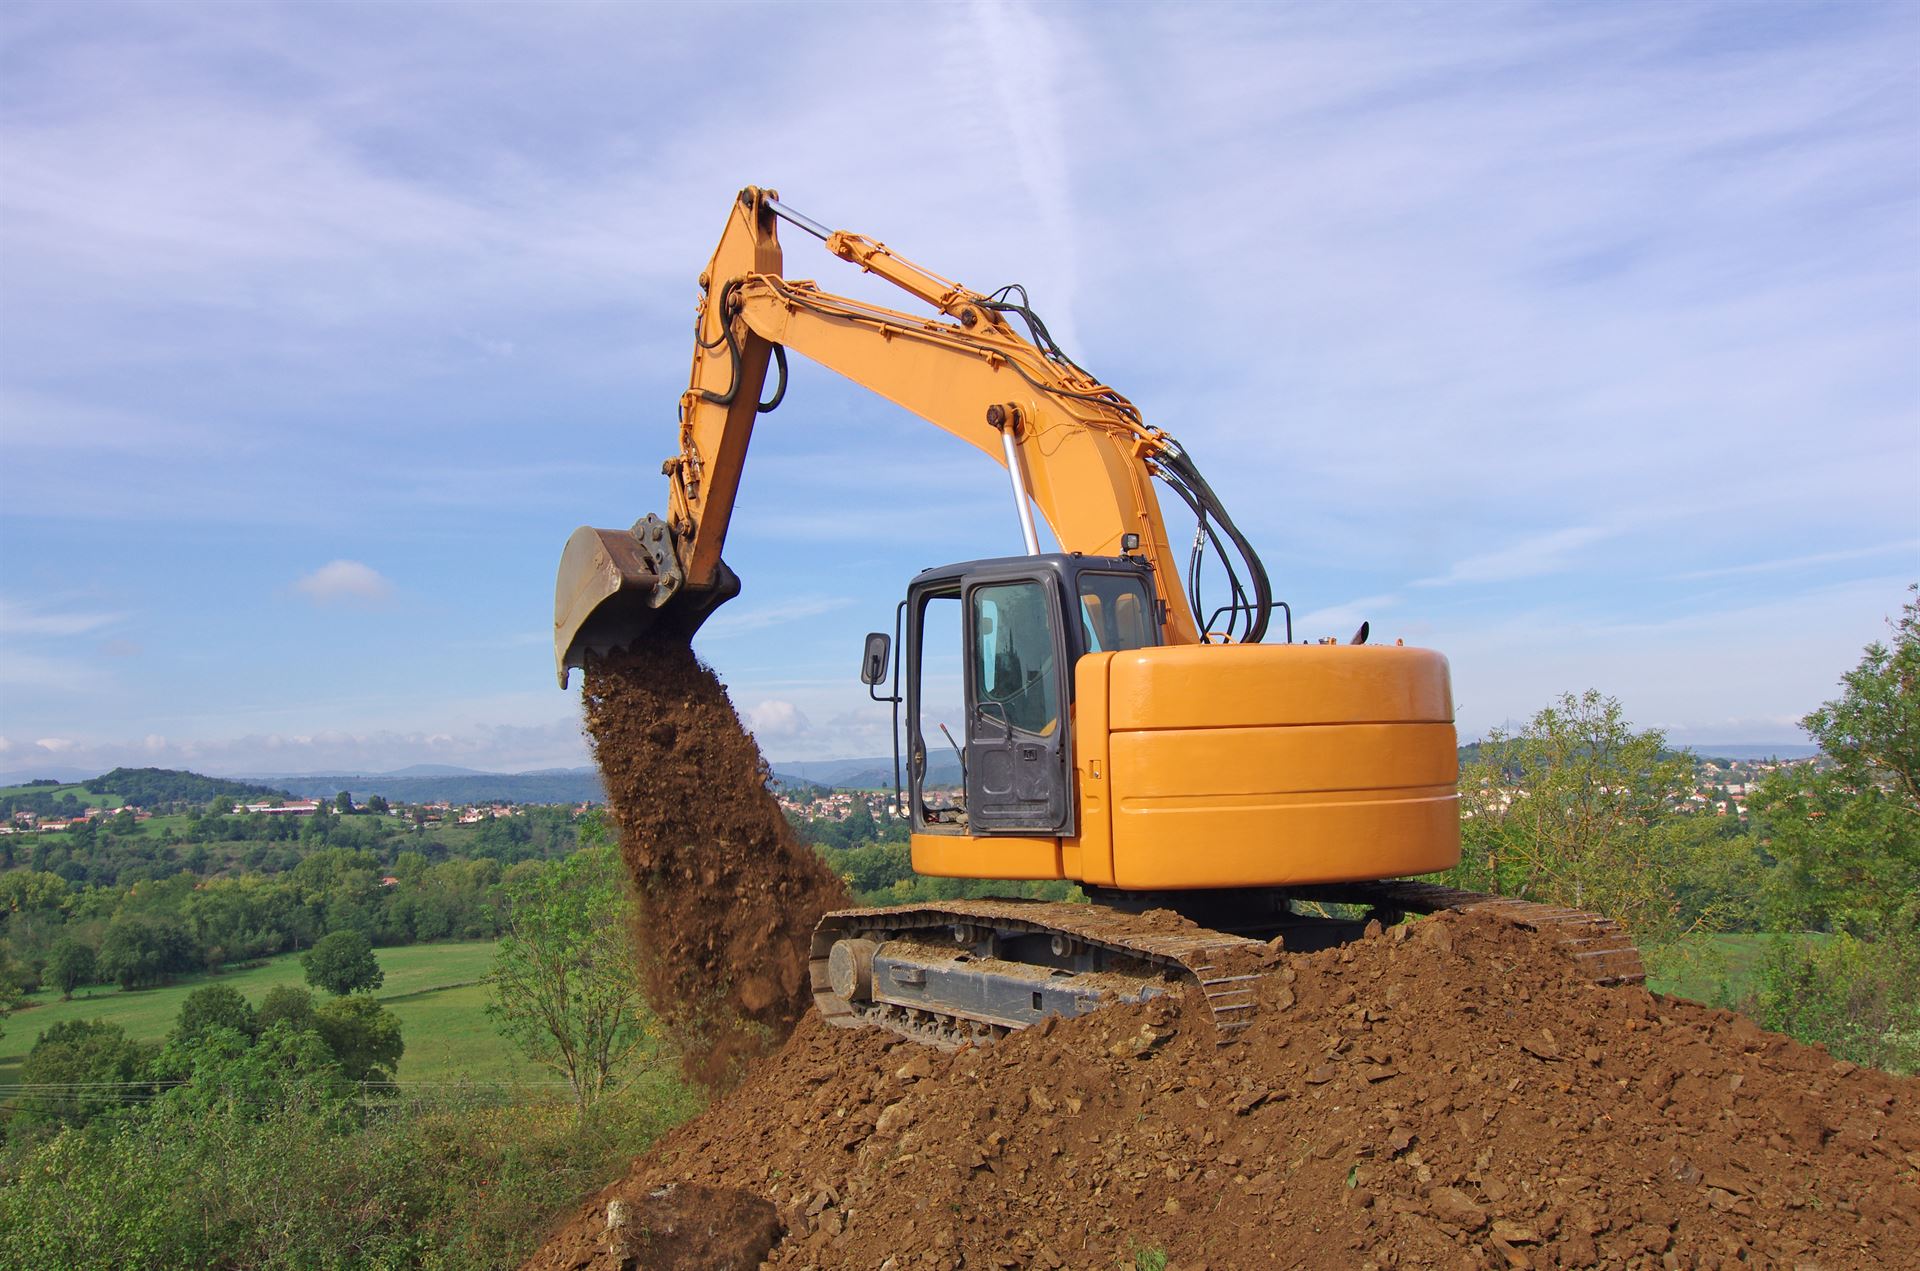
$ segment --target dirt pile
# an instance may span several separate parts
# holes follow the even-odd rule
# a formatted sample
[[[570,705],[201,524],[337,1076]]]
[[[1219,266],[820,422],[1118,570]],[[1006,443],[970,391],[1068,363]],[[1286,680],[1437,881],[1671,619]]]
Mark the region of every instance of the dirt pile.
[[[635,925],[649,1000],[679,1048],[687,1074],[710,1089],[723,1088],[745,1060],[778,1046],[811,1002],[806,968],[811,931],[822,913],[849,901],[844,885],[794,833],[768,789],[765,764],[719,682],[684,642],[661,639],[593,664],[586,671],[585,699],[588,728],[636,892]]]
[[[1276,955],[1261,982],[1259,1019],[1238,1044],[1222,1047],[1197,1006],[1169,998],[1032,1029],[991,1047],[943,1054],[878,1033],[833,1030],[812,1016],[730,1096],[672,1134],[590,1204],[528,1265],[538,1271],[652,1265],[608,1233],[608,1209],[669,1187],[710,1186],[771,1202],[786,1232],[767,1260],[778,1267],[1133,1267],[1136,1253],[1164,1250],[1174,1268],[1916,1266],[1920,1257],[1920,1083],[1855,1069],[1721,1011],[1585,982],[1557,955],[1488,917],[1447,914],[1319,955]]]

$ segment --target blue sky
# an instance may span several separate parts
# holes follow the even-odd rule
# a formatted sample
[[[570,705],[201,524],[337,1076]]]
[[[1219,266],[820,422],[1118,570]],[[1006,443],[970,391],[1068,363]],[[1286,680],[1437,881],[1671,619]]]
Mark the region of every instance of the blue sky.
[[[1790,740],[1920,574],[1920,8],[1911,5],[1433,4],[1099,7],[1003,4],[829,6],[14,4],[0,11],[0,771],[155,763],[222,772],[380,769],[425,761],[507,770],[584,763],[576,698],[554,689],[548,640],[553,566],[569,530],[659,510],[698,274],[740,185],[769,184],[812,217],[866,233],[977,289],[1023,281],[1068,347],[1182,440],[1258,544],[1304,635],[1347,634],[1358,621],[1450,654],[1463,735],[1530,714],[1562,691],[1599,687],[1682,742]],[[821,369],[796,365],[786,405],[759,428],[727,554],[747,586],[698,639],[776,759],[884,753],[887,718],[853,679],[859,644],[919,567],[1020,549],[1000,469]],[[837,261],[789,234],[788,272],[869,296]]]

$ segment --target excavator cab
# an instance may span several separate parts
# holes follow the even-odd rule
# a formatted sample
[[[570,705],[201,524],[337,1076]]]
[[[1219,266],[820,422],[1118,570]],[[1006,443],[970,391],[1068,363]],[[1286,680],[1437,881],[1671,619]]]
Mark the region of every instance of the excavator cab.
[[[974,561],[924,571],[910,583],[905,609],[906,789],[914,833],[975,836],[1070,836],[1075,833],[1076,803],[1073,791],[1075,664],[1082,655],[1159,645],[1161,636],[1151,570],[1136,558],[1046,554]],[[959,800],[953,798],[951,782],[936,780],[929,755],[948,742],[960,753]],[[961,719],[958,734],[938,735],[956,707]]]

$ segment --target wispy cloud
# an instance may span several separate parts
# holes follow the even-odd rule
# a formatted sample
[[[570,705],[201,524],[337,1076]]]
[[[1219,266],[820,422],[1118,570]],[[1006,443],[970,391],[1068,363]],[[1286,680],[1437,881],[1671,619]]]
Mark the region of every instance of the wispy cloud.
[[[1920,549],[1920,541],[1911,539],[1867,547],[1781,557],[1738,565],[1693,571],[1670,575],[1671,581],[1694,581],[1745,576],[1793,570],[1813,566],[1874,558],[1899,552],[1911,554]],[[1910,558],[1910,562],[1920,573],[1920,558]]]
[[[1068,94],[1085,89],[1095,64],[1083,56],[1073,58],[1063,46],[1072,36],[1043,8],[994,0],[972,0],[967,9],[975,35],[972,71],[966,78],[997,106],[1006,138],[1017,163],[1017,171],[1054,257],[1048,279],[1055,337],[1070,347],[1079,345],[1074,313],[1079,235],[1071,187],[1074,155],[1067,140]]]
[[[294,586],[317,604],[332,605],[347,603],[369,604],[381,602],[391,598],[395,589],[390,580],[365,563],[349,560],[335,560],[300,578]]]
[[[1467,557],[1457,562],[1443,574],[1418,580],[1413,585],[1423,587],[1506,582],[1562,572],[1571,567],[1571,558],[1579,550],[1613,535],[1616,531],[1598,527],[1588,526],[1569,528],[1529,537],[1504,548]]]
[[[491,772],[582,766],[589,761],[577,718],[538,725],[452,724],[437,728],[252,732],[223,738],[178,737],[152,732],[121,737],[49,736],[30,742],[17,739],[0,751],[11,764],[57,755],[63,765],[104,770],[126,762],[185,768],[218,774],[385,771],[420,762],[444,762]]]
[[[29,604],[0,597],[0,635],[23,636],[66,637],[84,634],[125,621],[127,614],[108,611],[74,611]]]
[[[780,603],[736,610],[730,606],[719,610],[702,628],[702,634],[710,638],[731,638],[847,608],[854,603],[852,598],[844,596],[798,598]]]

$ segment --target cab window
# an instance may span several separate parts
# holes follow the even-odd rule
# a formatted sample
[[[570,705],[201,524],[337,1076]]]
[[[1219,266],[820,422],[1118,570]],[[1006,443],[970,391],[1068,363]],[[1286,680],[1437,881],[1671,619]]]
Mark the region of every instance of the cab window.
[[[1008,726],[1035,735],[1048,735],[1058,724],[1058,671],[1047,590],[1039,581],[1020,581],[979,586],[973,590],[974,656],[973,672],[978,710],[990,719],[1003,713]]]
[[[1146,647],[1157,643],[1150,618],[1153,609],[1143,581],[1137,577],[1117,574],[1084,573],[1079,576],[1081,618],[1087,652],[1106,652]]]

